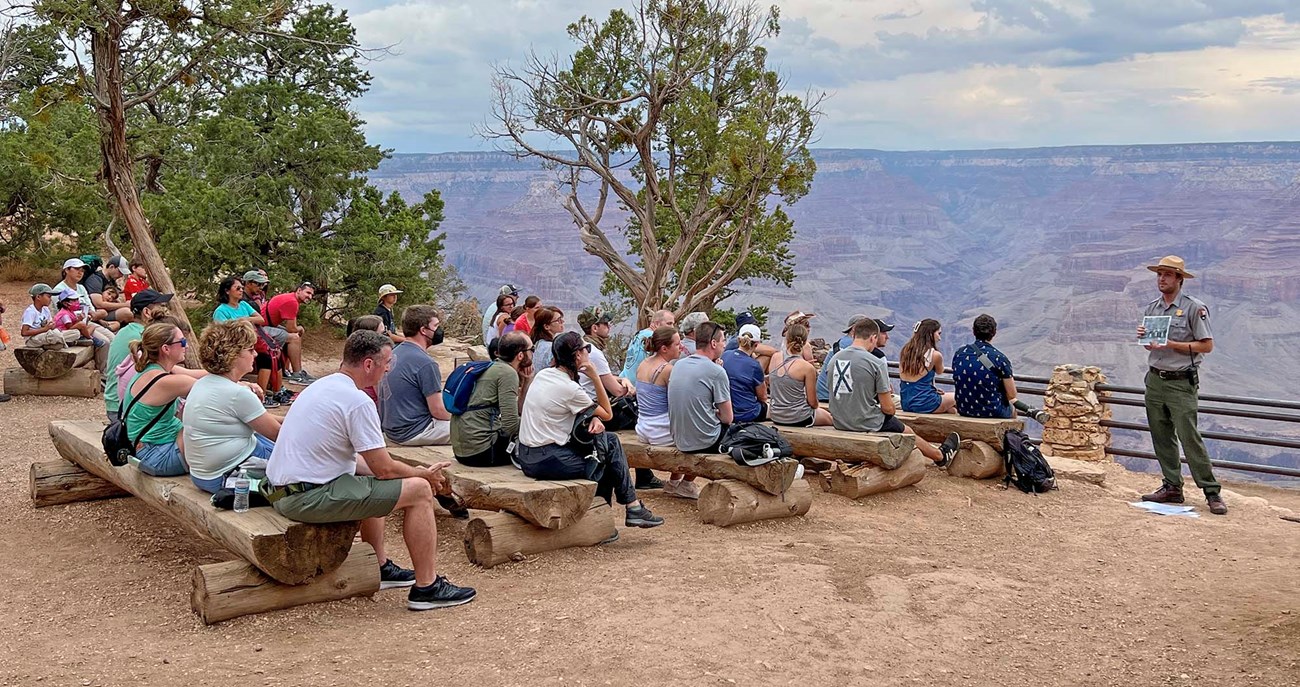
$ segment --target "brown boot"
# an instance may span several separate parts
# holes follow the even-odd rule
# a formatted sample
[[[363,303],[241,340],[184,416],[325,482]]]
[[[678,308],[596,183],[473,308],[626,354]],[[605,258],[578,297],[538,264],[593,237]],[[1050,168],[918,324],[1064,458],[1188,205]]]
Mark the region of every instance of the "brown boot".
[[[1184,503],[1184,496],[1181,487],[1173,486],[1162,482],[1161,488],[1152,493],[1141,496],[1143,501],[1161,503],[1174,503],[1179,504]]]
[[[1216,493],[1217,494],[1207,494],[1207,503],[1212,514],[1219,515],[1226,515],[1228,512],[1228,508],[1220,495]]]

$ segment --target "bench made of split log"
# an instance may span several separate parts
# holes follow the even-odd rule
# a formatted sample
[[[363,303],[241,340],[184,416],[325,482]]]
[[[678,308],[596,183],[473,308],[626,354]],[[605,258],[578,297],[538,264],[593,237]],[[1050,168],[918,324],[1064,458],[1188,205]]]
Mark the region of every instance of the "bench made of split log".
[[[799,464],[794,460],[780,460],[753,467],[739,465],[728,455],[697,453],[684,453],[672,446],[652,446],[645,443],[632,431],[617,432],[629,464],[632,468],[647,468],[672,473],[682,473],[712,480],[732,479],[752,486],[766,493],[777,495],[785,493],[793,483]]]
[[[387,448],[393,458],[411,465],[428,465],[449,460],[452,464],[447,471],[450,476],[452,489],[470,509],[510,512],[532,525],[551,530],[562,530],[572,526],[586,516],[596,492],[596,483],[589,480],[534,480],[512,466],[482,468],[466,466],[456,462],[450,446],[408,447],[391,445]]]
[[[233,561],[197,566],[192,576],[191,607],[206,625],[237,617],[321,602],[338,600],[358,596],[373,596],[380,588],[379,562],[372,547],[365,543],[356,543],[345,560],[336,570],[318,575],[302,585],[282,585],[269,578],[256,568],[243,561]]]
[[[697,507],[702,522],[725,527],[736,524],[804,515],[810,510],[814,493],[806,480],[797,480],[781,495],[768,494],[742,482],[727,479],[710,481],[702,489],[697,502]]]
[[[776,428],[791,443],[796,457],[812,457],[849,463],[867,463],[888,469],[896,468],[906,460],[915,447],[915,439],[909,435],[894,433],[876,433],[845,431],[829,427],[781,427]]]
[[[557,530],[537,527],[510,513],[479,513],[467,523],[464,534],[464,545],[469,562],[488,568],[513,560],[521,560],[528,555],[567,548],[593,546],[611,539],[616,533],[614,510],[601,499],[589,499],[587,512],[571,526]]]
[[[66,348],[52,349],[29,347],[20,347],[13,349],[14,356],[20,367],[30,375],[38,379],[55,379],[63,376],[73,369],[87,366],[94,358],[94,346],[71,346]]]
[[[103,377],[100,372],[90,367],[73,368],[59,378],[43,379],[35,377],[20,368],[12,368],[4,372],[4,392],[13,395],[57,396],[93,398],[99,395],[103,387]]]
[[[49,423],[49,431],[56,449],[64,458],[96,476],[135,496],[151,507],[169,516],[190,531],[214,541],[247,561],[277,582],[294,586],[337,570],[347,557],[358,529],[357,522],[314,525],[291,521],[268,507],[255,508],[241,514],[217,509],[210,504],[210,495],[193,486],[188,477],[161,478],[148,476],[132,466],[114,467],[108,463],[100,443],[103,426],[100,422],[55,420]]]
[[[981,441],[991,446],[997,451],[1002,451],[1004,446],[1003,437],[1008,429],[1024,430],[1024,421],[1018,418],[1006,419],[990,419],[965,417],[955,414],[917,414],[900,412],[895,416],[922,438],[935,443],[942,442],[950,432],[957,432],[963,440]]]

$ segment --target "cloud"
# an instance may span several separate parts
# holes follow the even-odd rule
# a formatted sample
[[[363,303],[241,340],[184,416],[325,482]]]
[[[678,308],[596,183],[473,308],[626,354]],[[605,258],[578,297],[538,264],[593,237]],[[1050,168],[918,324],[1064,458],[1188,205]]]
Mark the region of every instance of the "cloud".
[[[788,0],[782,3],[782,35],[770,42],[771,59],[796,93],[810,88],[831,92],[819,145],[897,148],[977,147],[1170,140],[1211,140],[1295,137],[1286,115],[1300,106],[1300,2],[1293,0],[908,0],[849,2],[840,0]],[[375,83],[357,106],[373,141],[406,152],[481,149],[491,147],[473,133],[489,114],[493,63],[520,63],[532,49],[543,55],[572,53],[565,27],[583,15],[604,18],[612,8],[608,0],[483,0],[479,2],[427,0],[344,0],[363,43],[370,47],[394,45],[397,54],[369,65]]]

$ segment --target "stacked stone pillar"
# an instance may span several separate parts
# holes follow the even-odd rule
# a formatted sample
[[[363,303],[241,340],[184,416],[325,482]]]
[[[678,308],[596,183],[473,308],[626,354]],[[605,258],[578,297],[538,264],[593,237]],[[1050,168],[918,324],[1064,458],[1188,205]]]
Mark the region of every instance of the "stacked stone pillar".
[[[1111,442],[1110,429],[1100,425],[1102,420],[1111,418],[1111,409],[1104,401],[1107,392],[1096,390],[1097,386],[1105,383],[1106,377],[1098,367],[1066,364],[1055,367],[1045,395],[1045,408],[1051,416],[1043,429],[1041,450],[1045,455],[1089,461],[1103,461],[1109,459],[1104,450]]]

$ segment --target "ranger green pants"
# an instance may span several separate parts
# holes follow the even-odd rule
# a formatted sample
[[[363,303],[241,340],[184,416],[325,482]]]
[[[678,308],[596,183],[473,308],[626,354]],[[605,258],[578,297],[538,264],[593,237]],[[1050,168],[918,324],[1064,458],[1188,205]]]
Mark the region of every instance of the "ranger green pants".
[[[1164,483],[1180,487],[1183,482],[1179,452],[1180,442],[1196,485],[1208,495],[1218,494],[1222,486],[1214,479],[1208,454],[1197,427],[1198,400],[1196,387],[1187,379],[1166,380],[1148,371],[1145,380],[1145,405],[1154,451],[1161,466]]]

